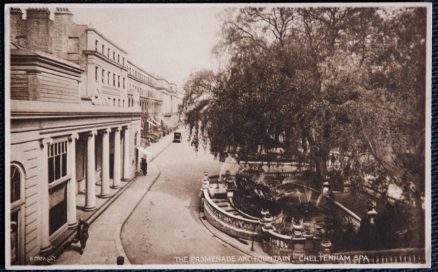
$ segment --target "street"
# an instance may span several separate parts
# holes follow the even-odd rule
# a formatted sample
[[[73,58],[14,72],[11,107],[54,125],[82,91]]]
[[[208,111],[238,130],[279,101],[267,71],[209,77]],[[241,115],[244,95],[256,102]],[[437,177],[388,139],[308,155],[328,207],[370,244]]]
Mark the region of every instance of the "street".
[[[187,141],[188,133],[183,133],[182,143],[173,143],[153,161],[161,171],[161,175],[151,189],[142,200],[128,219],[123,228],[121,237],[123,247],[129,259],[132,264],[175,264],[194,263],[199,264],[210,263],[201,257],[240,256],[244,254],[229,246],[226,246],[216,238],[207,230],[199,219],[200,191],[203,172],[207,171],[210,175],[218,173],[222,163],[214,159],[212,155],[200,148],[197,154]]]

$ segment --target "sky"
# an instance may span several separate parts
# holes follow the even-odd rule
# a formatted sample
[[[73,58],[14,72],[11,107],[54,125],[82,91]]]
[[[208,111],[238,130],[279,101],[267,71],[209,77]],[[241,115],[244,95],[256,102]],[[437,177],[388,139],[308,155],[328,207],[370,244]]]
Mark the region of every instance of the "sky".
[[[127,52],[129,60],[147,71],[177,84],[179,90],[181,91],[185,82],[191,73],[204,69],[218,70],[219,62],[211,52],[220,39],[221,17],[223,18],[225,5],[217,5],[199,4],[195,5],[181,4],[177,5],[161,4],[87,4],[27,4],[18,6],[23,8],[32,6],[41,7],[47,7],[52,11],[59,7],[68,7],[74,14],[73,21],[80,24],[86,24],[102,33],[109,39]]]
[[[218,70],[218,62],[211,51],[219,40],[221,22],[219,18],[223,9],[219,7],[200,5],[195,6],[155,5],[114,5],[86,6],[88,7],[63,5],[70,9],[74,15],[73,19],[75,23],[86,24],[96,29],[121,48],[128,52],[128,57],[130,61],[148,71],[177,84],[179,90],[181,91],[184,83],[192,73],[202,69]]]

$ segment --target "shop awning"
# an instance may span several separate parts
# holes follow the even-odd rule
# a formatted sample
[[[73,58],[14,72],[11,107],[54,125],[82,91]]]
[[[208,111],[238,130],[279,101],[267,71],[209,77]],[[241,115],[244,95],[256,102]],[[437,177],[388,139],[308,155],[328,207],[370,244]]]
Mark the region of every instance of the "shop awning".
[[[140,146],[138,146],[136,147],[139,152],[139,157],[141,158],[145,158],[146,160],[150,160],[153,154],[152,152],[145,150],[147,149]]]

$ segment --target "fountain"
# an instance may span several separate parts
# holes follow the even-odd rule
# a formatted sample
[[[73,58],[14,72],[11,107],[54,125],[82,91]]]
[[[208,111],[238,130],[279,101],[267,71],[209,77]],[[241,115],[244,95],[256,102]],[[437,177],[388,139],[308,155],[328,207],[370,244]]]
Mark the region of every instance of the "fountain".
[[[318,248],[320,239],[325,238],[325,209],[328,203],[324,196],[328,196],[329,192],[329,183],[325,181],[321,193],[312,188],[317,183],[312,176],[302,175],[289,176],[285,183],[284,178],[268,172],[259,165],[255,164],[243,164],[236,168],[235,159],[226,159],[226,163],[222,166],[220,178],[223,182],[227,184],[230,176],[235,180],[235,190],[231,193],[233,205],[244,214],[255,217],[259,217],[262,224],[265,230],[269,229],[273,230],[280,235],[284,235],[292,237],[304,242],[306,248],[313,248],[312,241],[318,241]]]

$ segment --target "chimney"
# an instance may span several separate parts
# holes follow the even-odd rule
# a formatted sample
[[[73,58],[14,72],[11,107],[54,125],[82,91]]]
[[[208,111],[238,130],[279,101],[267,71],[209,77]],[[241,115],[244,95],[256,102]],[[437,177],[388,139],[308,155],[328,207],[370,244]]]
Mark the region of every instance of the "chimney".
[[[68,8],[56,8],[56,11],[54,12],[53,35],[53,53],[63,58],[68,59],[68,44],[69,36],[71,36],[73,23],[72,19],[73,15]]]
[[[15,43],[20,44],[19,40],[23,33],[23,25],[24,23],[22,17],[23,13],[20,8],[10,8],[10,41]]]
[[[27,24],[26,33],[28,44],[29,49],[33,49],[49,53],[51,53],[51,29],[50,11],[46,8],[30,8],[26,10],[27,16]]]

